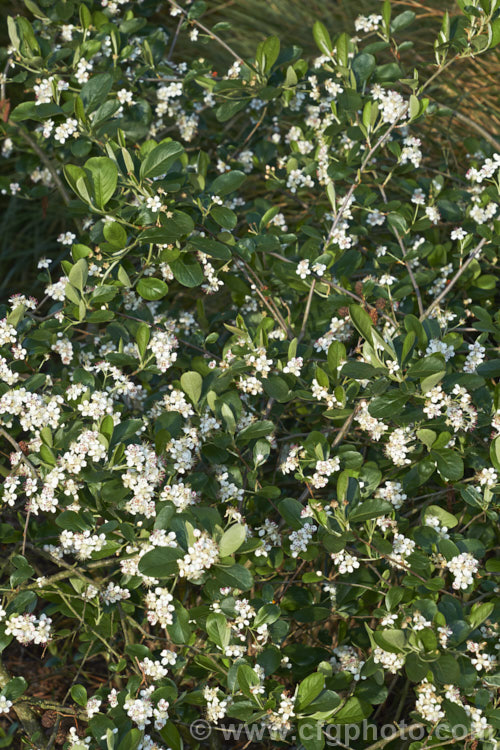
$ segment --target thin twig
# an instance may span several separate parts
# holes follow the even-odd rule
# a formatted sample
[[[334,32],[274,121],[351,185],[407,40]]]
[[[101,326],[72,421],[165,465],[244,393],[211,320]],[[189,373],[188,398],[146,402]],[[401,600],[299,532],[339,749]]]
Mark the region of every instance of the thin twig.
[[[470,264],[477,258],[488,239],[483,238],[470,254],[465,262],[457,271],[446,287],[431,304],[424,313],[420,317],[421,321],[427,318],[432,311],[444,298],[454,286]]]
[[[227,51],[242,65],[246,64],[244,60],[225,42],[220,37],[199,21],[196,19],[188,19],[206,33],[213,39],[216,41]],[[173,0],[167,0],[171,6],[175,8],[187,17],[187,11],[180,6]]]
[[[421,294],[412,269],[410,263],[407,259],[406,250],[404,243],[396,227],[392,227],[401,250],[404,262],[417,298],[417,302],[420,316],[424,311]],[[379,187],[385,205],[388,203],[387,197],[383,186],[381,184]]]
[[[302,325],[298,338],[298,343],[300,343],[304,336],[306,329],[308,319],[310,312],[312,300],[317,280],[313,278],[310,288],[308,296],[304,313]]]
[[[176,28],[170,49],[167,58],[167,63],[171,60],[176,44],[179,34],[183,21],[182,15],[181,17]]]
[[[416,729],[424,727],[423,723],[415,723],[410,725],[402,727],[393,733],[390,737],[384,738],[374,743],[366,748],[366,750],[378,750],[384,747],[391,742],[396,739],[410,733]]]

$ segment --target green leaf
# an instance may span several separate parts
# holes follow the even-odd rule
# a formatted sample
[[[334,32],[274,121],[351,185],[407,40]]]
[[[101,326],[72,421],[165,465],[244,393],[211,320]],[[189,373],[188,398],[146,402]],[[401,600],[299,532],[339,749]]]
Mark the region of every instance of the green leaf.
[[[490,25],[491,32],[491,36],[489,44],[489,48],[492,48],[496,46],[500,43],[500,18],[496,18]]]
[[[150,326],[145,323],[141,323],[138,327],[135,337],[138,347],[141,358],[143,359],[145,356],[147,348],[150,338]]]
[[[242,185],[246,178],[245,173],[237,170],[231,170],[233,171],[225,172],[217,177],[212,184],[210,190],[211,194],[223,197],[228,194],[238,189]]]
[[[184,147],[179,143],[172,140],[167,142],[162,142],[150,151],[141,165],[140,172],[141,179],[148,178],[153,178],[162,176],[166,174],[171,165],[184,153]]]
[[[438,472],[444,480],[457,481],[463,477],[464,469],[463,461],[457,453],[451,449],[444,448],[439,450],[431,450],[431,456],[435,460]]]
[[[310,703],[320,694],[324,687],[325,678],[324,674],[315,672],[307,676],[298,686],[296,702],[296,710],[300,711]]]
[[[352,62],[352,68],[359,82],[364,83],[369,77],[374,70],[376,65],[376,58],[371,54],[363,52],[355,56]]]
[[[150,227],[143,231],[139,236],[139,240],[144,243],[163,244],[171,244],[185,236],[191,234],[194,228],[194,223],[192,219],[189,215],[181,211],[175,210],[168,217],[163,213],[160,218],[161,227]]]
[[[79,705],[85,708],[87,703],[88,698],[86,688],[80,684],[76,684],[71,687],[71,696],[74,701]]]
[[[225,616],[221,613],[212,613],[207,617],[206,626],[207,632],[212,641],[224,651],[229,643],[231,636],[231,630]]]
[[[406,28],[412,24],[416,16],[415,12],[408,10],[406,10],[394,17],[390,27],[392,33],[397,32],[402,30]]]
[[[26,680],[23,676],[18,676],[9,680],[1,692],[1,695],[5,697],[5,698],[14,702],[27,690],[28,684]]]
[[[346,360],[346,350],[345,345],[338,341],[333,341],[330,345],[328,350],[327,359],[328,365],[330,370],[333,375],[335,375],[341,363]]]
[[[106,205],[113,195],[117,187],[118,171],[116,164],[109,157],[92,157],[86,161],[84,167],[90,176],[94,201],[98,208],[102,209]]]
[[[170,577],[179,571],[177,560],[184,556],[183,552],[180,548],[166,547],[157,547],[145,554],[141,559],[139,563],[139,571],[145,576],[157,578],[161,579]]]
[[[432,430],[424,428],[426,429],[421,429],[416,431],[416,435],[419,440],[426,446],[429,451],[431,450],[432,446],[436,440],[437,436],[436,432]]]
[[[428,505],[423,514],[424,520],[428,517],[438,517],[441,526],[446,526],[448,529],[453,528],[458,524],[458,519],[453,515],[444,509],[439,506],[435,505]]]
[[[220,556],[225,557],[231,555],[240,548],[246,538],[246,527],[241,524],[232,524],[224,533],[219,543]]]
[[[186,256],[182,257],[170,263],[170,267],[176,280],[184,286],[191,288],[198,286],[203,282],[204,278],[203,271],[200,265],[197,261]]]
[[[486,620],[490,617],[495,607],[494,602],[486,602],[482,603],[473,605],[471,612],[468,617],[468,620],[472,628],[474,629],[478,627]]]
[[[280,40],[275,36],[269,37],[258,45],[256,56],[256,61],[260,68],[265,73],[269,73],[278,58],[280,50]]]
[[[431,663],[430,665],[435,679],[442,684],[457,684],[460,678],[460,670],[456,658],[451,654],[443,653],[438,660]]]
[[[218,205],[214,205],[210,210],[210,215],[216,222],[220,226],[225,229],[230,230],[234,229],[237,223],[237,217],[235,212],[228,208]]]
[[[90,78],[88,82],[84,83],[80,92],[80,97],[83,103],[86,113],[91,112],[104,103],[113,85],[113,77],[107,73],[98,73]]]
[[[277,621],[281,615],[281,611],[280,607],[275,604],[265,604],[259,609],[255,618],[253,622],[252,627],[255,629],[259,627],[264,624],[271,624]]]
[[[266,394],[280,403],[287,402],[292,394],[290,392],[290,388],[284,378],[277,376],[271,376],[264,379],[263,384]]]
[[[274,423],[269,420],[261,420],[253,423],[242,429],[238,434],[238,442],[246,441],[257,438],[264,437],[272,433],[275,427]]]
[[[150,300],[159,300],[166,296],[168,292],[168,286],[163,280],[150,277],[140,279],[136,288],[138,293],[143,299]]]
[[[400,653],[404,652],[407,640],[407,637],[404,630],[391,629],[390,630],[378,631],[377,630],[373,632],[373,638],[379,647],[389,652]]]
[[[141,742],[143,737],[143,732],[136,728],[133,728],[128,731],[120,742],[118,746],[117,750],[137,750],[137,749]]]
[[[198,372],[192,371],[182,373],[180,380],[182,389],[195,405],[197,404],[200,398],[202,390],[203,382],[202,376]]]
[[[254,701],[255,697],[251,690],[252,687],[259,685],[260,681],[255,671],[247,664],[242,664],[238,666],[237,673],[238,686],[244,695]]]
[[[127,243],[127,234],[124,228],[118,222],[114,221],[112,222],[106,222],[103,229],[103,233],[106,240],[117,249],[123,249]]]
[[[346,32],[342,32],[339,36],[337,40],[336,46],[338,59],[340,63],[344,68],[348,68],[349,58],[350,37]]]
[[[370,704],[355,697],[353,697],[348,699],[344,706],[336,713],[334,715],[334,720],[336,724],[355,724],[360,722],[365,718],[370,715],[372,709]]]
[[[385,515],[392,512],[393,506],[388,502],[379,498],[372,498],[358,505],[350,512],[349,517],[350,523],[356,523],[363,522],[370,519]]]
[[[223,567],[218,565],[214,566],[214,571],[215,579],[220,587],[232,587],[245,591],[253,587],[253,577],[250,571],[241,565],[236,564],[228,567]]]
[[[209,238],[197,237],[193,237],[189,239],[189,244],[200,250],[210,256],[225,261],[230,260],[232,256],[231,251],[227,246],[222,243]]]
[[[331,38],[328,31],[323,23],[319,21],[315,21],[313,28],[313,36],[317,46],[322,53],[326,55],[331,56],[332,50],[333,48]]]
[[[323,750],[326,740],[324,735],[321,721],[316,721],[311,718],[300,719],[298,726],[298,738],[300,741],[300,746],[296,746],[307,750]]]
[[[79,290],[82,293],[87,280],[88,274],[88,265],[84,258],[80,258],[72,267],[69,273],[68,278],[72,286]]]
[[[422,378],[442,372],[445,368],[443,359],[441,356],[431,355],[418,360],[415,364],[410,367],[407,374],[409,377]]]

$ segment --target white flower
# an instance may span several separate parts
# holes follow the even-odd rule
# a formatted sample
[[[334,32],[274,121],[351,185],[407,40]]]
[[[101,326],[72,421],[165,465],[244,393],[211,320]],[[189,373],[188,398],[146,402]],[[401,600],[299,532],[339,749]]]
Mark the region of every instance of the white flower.
[[[74,233],[70,232],[67,232],[60,234],[57,239],[58,242],[64,245],[69,245],[73,244],[74,240],[76,239],[76,235]]]
[[[303,366],[303,357],[295,357],[288,361],[286,365],[283,369],[283,372],[288,374],[289,373],[294,374],[296,377],[300,376],[301,370]]]
[[[296,269],[296,273],[301,279],[305,279],[311,272],[309,266],[309,260],[305,259],[299,262]]]
[[[392,286],[397,279],[393,276],[389,274],[384,274],[380,277],[379,281],[380,285]]]
[[[5,713],[5,714],[9,713],[10,709],[13,705],[13,702],[9,700],[4,696],[0,696],[0,714]]]
[[[161,210],[163,206],[162,201],[159,195],[149,196],[146,200],[146,205],[149,210],[153,213],[157,213]]]
[[[465,239],[468,236],[466,231],[463,229],[459,227],[455,228],[451,232],[450,236],[451,240],[456,240],[460,241]]]

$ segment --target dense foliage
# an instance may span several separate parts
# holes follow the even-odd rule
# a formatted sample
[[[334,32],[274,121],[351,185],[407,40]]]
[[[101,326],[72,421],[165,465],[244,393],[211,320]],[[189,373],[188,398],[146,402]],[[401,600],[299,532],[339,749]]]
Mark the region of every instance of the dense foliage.
[[[25,1],[27,13],[9,20],[10,47],[2,51],[3,192],[42,206],[57,205],[68,225],[57,239],[67,259],[38,261],[41,299],[14,293],[0,319],[0,422],[2,487],[0,648],[5,662],[20,646],[70,674],[63,703],[32,696],[29,677],[0,666],[0,712],[13,720],[0,745],[53,748],[64,716],[66,748],[116,750],[233,746],[256,737],[258,746],[319,750],[331,742],[332,725],[345,744],[366,718],[373,725],[355,747],[382,747],[390,741],[377,727],[394,723],[398,747],[466,746],[493,750],[500,723],[498,649],[498,474],[500,467],[499,315],[495,307],[500,157],[488,142],[470,141],[468,157],[437,164],[428,132],[440,112],[429,98],[448,66],[481,55],[500,42],[499,0],[459,0],[461,13],[442,22],[422,81],[404,30],[414,22],[414,12],[393,13],[389,0],[355,21],[355,36],[313,25],[320,56],[310,61],[270,36],[247,61],[234,52],[226,28],[208,29],[204,2],[159,4],[171,8],[166,28],[158,23],[158,0]],[[234,58],[228,71],[214,70],[209,52],[218,45]],[[181,50],[205,39],[204,56],[185,63]],[[227,739],[221,730],[231,725],[261,731]],[[209,739],[192,728],[204,716],[214,728]],[[403,720],[421,734],[405,739]],[[86,677],[94,670],[99,688]]]

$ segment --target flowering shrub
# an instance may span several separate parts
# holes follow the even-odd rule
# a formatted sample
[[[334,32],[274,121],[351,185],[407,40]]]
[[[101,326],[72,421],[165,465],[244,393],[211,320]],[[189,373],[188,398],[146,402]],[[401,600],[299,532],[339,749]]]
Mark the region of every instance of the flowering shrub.
[[[210,747],[223,747],[220,728],[231,721],[261,728],[260,746],[322,750],[329,726],[406,722],[423,731],[413,749],[448,744],[493,749],[500,720],[498,702],[498,474],[500,467],[499,319],[495,307],[500,158],[487,143],[473,142],[467,159],[438,163],[430,155],[433,124],[442,112],[432,101],[442,70],[461,59],[477,57],[500,41],[499,0],[459,0],[461,15],[445,19],[425,68],[413,70],[414,54],[401,32],[415,19],[412,11],[393,14],[388,0],[372,15],[356,19],[355,37],[313,26],[320,57],[310,62],[272,37],[260,44],[253,60],[242,60],[203,16],[206,3],[162,3],[163,21],[156,0],[25,1],[29,13],[9,20],[10,48],[3,51],[3,193],[60,207],[68,227],[56,240],[68,253],[60,268],[44,258],[39,263],[40,300],[16,293],[4,305],[0,323],[0,431],[3,458],[0,647],[5,662],[21,645],[70,675],[63,703],[40,700],[30,694],[29,676],[0,669],[0,712],[19,719],[0,741],[35,748],[53,747],[62,716],[72,717],[64,747],[126,750],[207,746],[188,727],[202,717],[215,726]],[[220,43],[232,57],[228,71],[212,70],[209,48]],[[209,41],[201,56],[186,64],[179,50]],[[54,730],[40,720],[48,708],[56,712]],[[381,747],[391,740],[370,736],[362,746]],[[99,672],[98,687],[86,676],[94,670]]]

